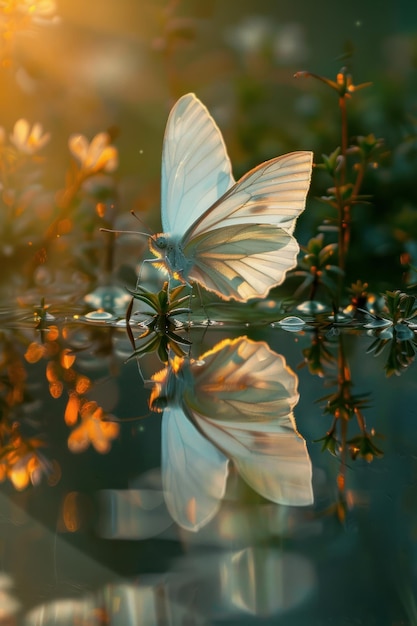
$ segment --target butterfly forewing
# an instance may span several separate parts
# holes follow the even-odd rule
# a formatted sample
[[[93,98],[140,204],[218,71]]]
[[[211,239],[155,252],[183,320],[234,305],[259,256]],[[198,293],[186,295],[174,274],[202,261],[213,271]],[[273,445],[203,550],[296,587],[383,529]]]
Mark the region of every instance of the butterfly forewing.
[[[293,232],[297,218],[304,209],[307,192],[310,184],[312,168],[312,152],[294,152],[273,159],[258,166],[246,174],[194,223],[185,237],[186,241],[212,229],[241,224],[275,224],[283,228],[289,233]]]
[[[180,407],[170,407],[164,411],[162,423],[162,448],[161,465],[164,494],[167,507],[173,519],[182,527],[192,531],[196,531],[203,526],[217,513],[225,492],[228,470],[228,459],[209,441],[199,433]]]
[[[161,218],[164,232],[176,236],[182,236],[189,227],[234,184],[230,162],[220,130],[204,105],[192,94],[187,94],[178,100],[170,113],[164,138],[162,164],[161,201]]]

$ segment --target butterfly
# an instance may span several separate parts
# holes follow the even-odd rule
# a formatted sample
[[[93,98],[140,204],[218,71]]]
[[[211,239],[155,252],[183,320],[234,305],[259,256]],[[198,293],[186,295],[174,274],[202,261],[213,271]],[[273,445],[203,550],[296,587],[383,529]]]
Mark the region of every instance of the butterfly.
[[[156,258],[149,261],[167,272],[171,278],[186,284],[196,283],[226,300],[233,299],[244,302],[252,298],[264,298],[271,288],[284,282],[287,271],[295,267],[299,247],[293,233],[297,218],[304,209],[312,171],[312,152],[304,151],[294,152],[274,158],[257,166],[235,182],[222,134],[207,109],[195,95],[191,93],[180,98],[170,112],[163,142],[161,193],[161,218],[163,232],[149,237],[149,248]]]
[[[287,505],[308,505],[313,503],[311,463],[305,441],[297,431],[292,408],[298,403],[297,377],[286,364],[284,358],[272,351],[266,343],[253,341],[245,337],[223,340],[196,360],[174,356],[167,367],[152,376],[153,387],[149,401],[150,409],[162,412],[162,427],[161,462],[163,489],[167,507],[173,519],[184,528],[195,531],[204,526],[218,512],[226,487],[230,460],[232,460],[240,475],[254,490],[271,501]]]

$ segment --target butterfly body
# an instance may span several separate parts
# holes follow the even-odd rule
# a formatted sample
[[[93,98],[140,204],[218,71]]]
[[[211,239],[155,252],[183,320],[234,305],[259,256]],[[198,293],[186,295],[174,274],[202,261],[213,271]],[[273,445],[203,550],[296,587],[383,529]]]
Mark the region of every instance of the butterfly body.
[[[192,266],[192,261],[186,257],[183,251],[181,241],[178,237],[172,236],[168,233],[153,235],[149,240],[149,246],[151,251],[158,260],[152,260],[153,264],[161,265],[168,273],[171,277],[183,283],[189,284],[188,279],[190,270]]]
[[[229,158],[219,129],[207,110],[194,94],[186,94],[174,106],[169,117],[164,139],[162,167],[162,203],[161,212],[163,233],[150,237],[150,249],[156,258],[153,262],[164,269],[175,279],[188,283],[196,282],[226,300],[233,299],[245,301],[255,297],[265,297],[272,287],[282,283],[288,270],[295,266],[299,246],[292,235],[298,215],[304,210],[305,200],[311,177],[312,152],[296,152],[272,159],[256,167],[235,183]]]
[[[186,366],[187,361],[174,355],[170,361],[170,366],[152,376],[153,387],[149,402],[150,409],[156,412],[160,412],[168,406],[172,408],[177,408],[182,406],[183,402],[183,397],[186,390],[194,387],[194,380],[190,368]]]

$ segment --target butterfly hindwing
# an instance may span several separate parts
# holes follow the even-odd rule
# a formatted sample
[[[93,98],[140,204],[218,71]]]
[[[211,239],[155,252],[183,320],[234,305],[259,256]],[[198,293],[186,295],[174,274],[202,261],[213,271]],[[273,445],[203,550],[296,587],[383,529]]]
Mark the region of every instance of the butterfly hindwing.
[[[184,253],[191,263],[187,278],[202,285],[207,289],[213,291],[225,299],[233,298],[240,301],[245,301],[251,298],[266,296],[270,289],[283,281],[287,271],[295,266],[299,248],[295,239],[283,229],[273,225],[236,225],[212,230],[193,238],[184,249]]]
[[[241,477],[257,492],[269,500],[282,504],[296,506],[305,506],[313,503],[312,478],[312,468],[305,440],[296,433],[293,415],[291,413],[267,424],[253,424],[250,430],[247,424],[209,420],[198,420],[201,431],[216,445],[222,448],[233,461]]]
[[[161,205],[161,218],[164,232],[182,236],[191,225],[234,184],[230,162],[221,132],[206,108],[193,94],[187,94],[177,101],[170,113],[164,138],[162,162]]]

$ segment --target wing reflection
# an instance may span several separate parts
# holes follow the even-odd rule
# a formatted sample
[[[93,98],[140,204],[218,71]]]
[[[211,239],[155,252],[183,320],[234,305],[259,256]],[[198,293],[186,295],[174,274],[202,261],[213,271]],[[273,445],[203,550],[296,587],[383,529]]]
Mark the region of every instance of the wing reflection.
[[[229,607],[229,611],[235,609],[255,615],[266,617],[286,612],[304,603],[313,592],[317,584],[317,577],[312,565],[304,556],[272,548],[250,546],[242,550],[222,555],[219,560],[222,596],[224,604]]]
[[[149,403],[152,410],[163,411],[162,424],[162,478],[167,507],[174,520],[188,530],[196,531],[206,524],[217,512],[225,492],[229,460],[233,461],[243,479],[257,492],[271,501],[286,505],[308,505],[313,503],[311,464],[305,441],[297,431],[292,411],[298,400],[297,377],[287,365],[284,358],[270,350],[267,344],[241,337],[233,340],[224,340],[196,360],[174,357],[168,366],[152,377],[153,387]]]

